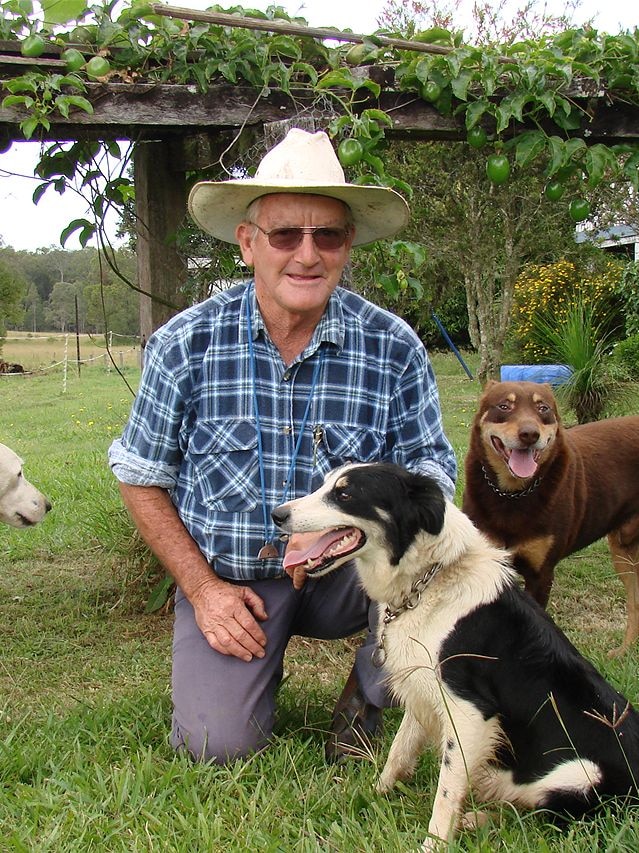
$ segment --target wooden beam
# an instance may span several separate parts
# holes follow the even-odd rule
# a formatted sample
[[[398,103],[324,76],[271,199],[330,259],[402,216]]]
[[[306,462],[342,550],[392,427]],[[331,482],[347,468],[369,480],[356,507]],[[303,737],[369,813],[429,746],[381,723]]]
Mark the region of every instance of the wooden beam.
[[[94,107],[94,114],[74,110],[68,117],[51,116],[51,132],[42,136],[46,139],[109,138],[158,139],[249,127],[258,128],[267,123],[284,119],[293,119],[313,103],[307,89],[293,92],[291,97],[280,91],[271,90],[267,97],[248,87],[223,84],[213,86],[204,94],[193,85],[147,83],[129,84],[110,84],[88,83],[86,92]],[[375,106],[388,112],[394,125],[387,132],[388,136],[424,140],[465,139],[463,122],[453,117],[441,115],[434,107],[413,94],[384,89],[376,100],[362,91],[361,109]],[[639,107],[597,96],[583,97],[578,93],[571,98],[583,107],[589,119],[581,130],[570,135],[584,137],[589,144],[596,142],[614,143],[639,140]],[[0,123],[13,139],[21,139],[19,124],[26,114],[16,107],[0,107]],[[564,134],[549,123],[547,132]],[[326,114],[326,124],[333,115]]]
[[[233,28],[244,28],[253,30],[350,43],[362,43],[366,40],[371,40],[380,45],[406,50],[436,54],[447,54],[451,52],[451,47],[423,42],[387,36],[379,32],[369,35],[355,33],[348,31],[341,31],[335,28],[319,28],[298,24],[280,19],[271,20],[263,18],[256,18],[208,10],[201,11],[182,7],[173,7],[162,4],[151,4],[151,9],[155,14],[187,21],[198,21]],[[513,60],[500,56],[500,61],[511,63]]]

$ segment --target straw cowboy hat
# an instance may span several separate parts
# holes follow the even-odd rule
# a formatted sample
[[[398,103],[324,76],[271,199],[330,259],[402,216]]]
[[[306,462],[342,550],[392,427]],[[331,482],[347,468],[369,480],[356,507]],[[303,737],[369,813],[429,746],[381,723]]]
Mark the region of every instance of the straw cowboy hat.
[[[203,230],[224,241],[237,244],[235,233],[237,225],[244,220],[247,208],[256,199],[267,194],[286,193],[321,195],[343,201],[351,210],[356,231],[353,245],[361,245],[392,235],[408,222],[409,208],[404,198],[392,189],[375,186],[360,186],[346,183],[343,170],[327,135],[323,132],[310,133],[294,127],[282,141],[265,154],[258,168],[254,178],[198,183],[191,190],[188,203],[191,216]]]

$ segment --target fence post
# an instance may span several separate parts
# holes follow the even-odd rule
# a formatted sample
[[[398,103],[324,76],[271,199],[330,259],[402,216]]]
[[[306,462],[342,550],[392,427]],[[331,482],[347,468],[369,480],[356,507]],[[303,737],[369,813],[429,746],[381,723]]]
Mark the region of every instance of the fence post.
[[[65,336],[64,352],[63,367],[63,387],[62,392],[66,394],[67,384],[68,360],[68,332]]]

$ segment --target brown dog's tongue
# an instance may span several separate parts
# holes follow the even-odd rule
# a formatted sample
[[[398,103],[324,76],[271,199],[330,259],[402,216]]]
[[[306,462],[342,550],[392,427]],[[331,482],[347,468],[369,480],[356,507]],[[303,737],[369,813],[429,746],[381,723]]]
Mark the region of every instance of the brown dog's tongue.
[[[529,449],[523,450],[513,449],[509,458],[509,467],[514,476],[524,479],[532,477],[535,473],[538,467],[533,455],[533,451]]]

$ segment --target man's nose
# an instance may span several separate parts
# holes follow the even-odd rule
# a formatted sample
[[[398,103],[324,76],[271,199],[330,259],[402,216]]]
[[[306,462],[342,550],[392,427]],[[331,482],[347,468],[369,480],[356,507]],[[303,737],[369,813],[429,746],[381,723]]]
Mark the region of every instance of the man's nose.
[[[301,242],[297,248],[295,254],[295,259],[307,264],[315,263],[319,257],[319,253],[312,234],[308,233],[303,233]]]

